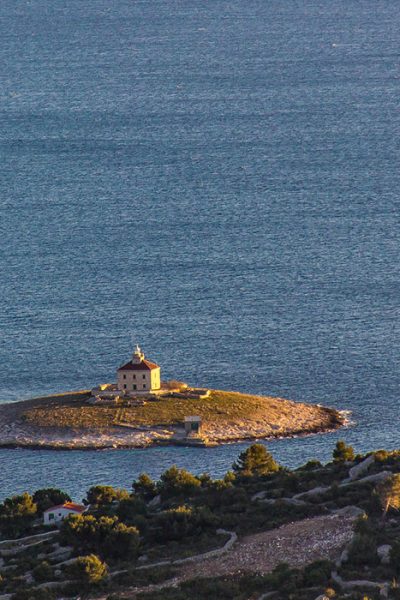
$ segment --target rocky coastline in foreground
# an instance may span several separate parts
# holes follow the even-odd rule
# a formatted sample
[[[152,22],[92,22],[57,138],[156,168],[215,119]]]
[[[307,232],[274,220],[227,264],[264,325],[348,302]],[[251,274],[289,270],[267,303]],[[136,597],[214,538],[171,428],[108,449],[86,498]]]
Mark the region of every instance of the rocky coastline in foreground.
[[[170,398],[148,403],[141,407],[91,406],[87,403],[91,392],[85,391],[69,393],[0,405],[0,448],[17,448],[67,450],[89,450],[143,448],[159,445],[191,445],[205,447],[228,443],[299,436],[333,431],[345,425],[346,421],[344,414],[334,409],[318,405],[301,403],[279,398],[213,390],[206,400],[191,400]],[[184,415],[200,415],[204,423],[201,438],[193,441],[185,438],[182,422]]]

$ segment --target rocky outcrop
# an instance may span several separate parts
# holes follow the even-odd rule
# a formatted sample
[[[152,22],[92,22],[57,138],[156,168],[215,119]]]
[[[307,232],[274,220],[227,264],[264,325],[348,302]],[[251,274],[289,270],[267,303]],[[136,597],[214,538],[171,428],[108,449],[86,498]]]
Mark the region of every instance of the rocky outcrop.
[[[299,500],[311,498],[314,498],[322,495],[330,489],[330,486],[319,486],[305,492],[299,493],[292,497],[295,499],[299,499]]]
[[[380,558],[382,564],[389,564],[390,562],[390,552],[392,548],[392,546],[388,544],[385,544],[378,547],[377,550],[378,557]]]
[[[368,471],[369,467],[375,462],[375,456],[372,454],[366,458],[366,459],[352,467],[349,471],[349,480],[353,481],[360,478],[364,473]]]

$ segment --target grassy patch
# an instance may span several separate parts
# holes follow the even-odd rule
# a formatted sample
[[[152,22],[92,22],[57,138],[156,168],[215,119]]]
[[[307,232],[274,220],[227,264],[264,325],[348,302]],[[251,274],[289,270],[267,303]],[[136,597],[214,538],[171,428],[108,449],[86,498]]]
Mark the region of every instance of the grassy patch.
[[[284,419],[294,418],[299,411],[306,411],[312,418],[321,420],[326,426],[334,415],[334,411],[316,406],[301,404],[277,398],[214,390],[207,399],[197,399],[165,397],[155,401],[150,401],[142,406],[121,408],[116,406],[91,406],[84,402],[88,396],[87,392],[68,394],[33,400],[27,403],[21,403],[22,418],[30,424],[42,427],[88,429],[110,427],[122,420],[127,423],[139,427],[166,426],[175,426],[181,423],[186,415],[193,414],[201,416],[205,424],[226,426],[252,422],[265,422],[272,427],[278,427]]]

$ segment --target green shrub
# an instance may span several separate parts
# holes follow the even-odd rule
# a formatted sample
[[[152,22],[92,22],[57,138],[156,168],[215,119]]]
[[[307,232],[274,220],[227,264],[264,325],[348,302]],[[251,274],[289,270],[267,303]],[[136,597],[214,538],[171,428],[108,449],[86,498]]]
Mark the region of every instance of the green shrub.
[[[84,503],[96,506],[106,506],[118,501],[129,498],[129,494],[126,490],[118,488],[114,488],[111,486],[97,485],[90,488],[87,493],[87,497]]]
[[[162,474],[158,486],[159,491],[163,498],[180,497],[187,497],[196,493],[201,486],[201,481],[190,473],[184,469],[179,469],[174,465]]]
[[[190,598],[197,600],[207,600],[211,599],[226,600],[247,600],[248,594],[244,595],[240,588],[239,584],[235,579],[227,577],[228,578],[202,578],[194,579],[181,583],[178,588],[164,588],[158,591],[146,592],[137,595],[138,600],[187,600]]]
[[[280,485],[280,496],[284,495],[285,496],[289,493],[294,493],[299,491],[299,484],[301,479],[298,473],[288,472],[283,474],[279,481]]]
[[[293,569],[286,563],[281,563],[266,577],[266,581],[272,589],[288,594],[295,593],[301,586],[301,572],[297,569]]]
[[[249,500],[248,494],[244,488],[236,487],[224,489],[219,495],[219,504],[225,511],[230,512],[242,512],[247,508]]]
[[[118,518],[123,522],[130,525],[136,525],[137,518],[145,516],[147,513],[147,508],[145,502],[140,498],[135,496],[131,496],[131,497],[121,500],[116,511]]]
[[[150,568],[141,570],[134,569],[120,574],[113,578],[113,581],[119,585],[134,587],[141,587],[146,585],[157,584],[173,578],[178,574],[177,570],[170,566]]]
[[[157,487],[155,483],[146,473],[142,473],[136,481],[134,481],[132,486],[135,493],[147,501],[151,500],[153,498],[157,495]]]
[[[355,455],[354,450],[352,446],[348,445],[342,440],[338,440],[335,447],[333,451],[333,456],[334,462],[338,463],[350,461],[354,461]]]
[[[356,534],[374,537],[376,532],[375,527],[371,520],[367,515],[360,515],[356,520],[354,526],[354,531]]]
[[[202,580],[194,580],[182,583],[181,585],[182,591],[186,593],[186,598],[191,598],[195,597],[196,591],[199,590],[202,595],[202,598],[214,598],[230,600],[241,595],[239,583],[231,579],[224,580],[222,579],[204,579]]]
[[[311,471],[322,468],[323,467],[322,463],[318,460],[309,460],[309,461],[300,467],[299,470],[310,471]]]
[[[39,582],[51,581],[53,574],[53,569],[47,561],[43,561],[34,568],[32,572],[35,580]]]
[[[199,534],[206,529],[212,527],[214,528],[218,521],[215,515],[208,508],[196,508],[181,506],[177,508],[164,511],[158,514],[155,519],[157,538],[162,541],[176,540],[180,540],[188,536]]]
[[[79,557],[73,564],[69,565],[68,570],[70,576],[79,581],[80,584],[86,589],[90,588],[91,586],[100,584],[107,577],[108,571],[107,565],[101,561],[99,557],[93,554]]]
[[[78,551],[86,551],[98,553],[101,556],[112,558],[125,558],[127,559],[136,557],[139,545],[139,533],[137,528],[129,526],[119,522],[117,517],[108,517],[102,516],[97,518],[92,515],[73,515],[63,521],[60,531],[61,541],[66,544],[71,545]]]
[[[363,534],[356,534],[351,542],[348,553],[349,554],[348,563],[351,566],[357,566],[374,565],[379,562],[376,550],[376,540],[374,536]]]
[[[25,492],[25,493],[5,499],[3,503],[0,506],[0,530],[3,534],[13,536],[18,536],[24,533],[32,524],[37,512],[37,507],[33,500],[32,496]]]
[[[56,595],[54,591],[49,589],[22,589],[15,592],[12,596],[12,600],[56,600]]]
[[[33,501],[37,506],[37,511],[39,515],[42,515],[44,511],[51,507],[65,503],[71,501],[71,499],[69,495],[61,490],[54,488],[44,488],[36,491],[33,496]]]
[[[396,574],[396,575],[400,575],[400,541],[396,541],[392,546],[390,553],[390,563],[392,567]]]
[[[381,449],[374,452],[375,461],[379,463],[380,462],[386,462],[389,458],[391,454],[387,451],[383,449]]]
[[[252,445],[239,455],[238,459],[233,465],[233,470],[235,474],[241,477],[246,477],[263,476],[275,472],[279,470],[279,466],[263,444],[257,443]]]
[[[303,584],[308,587],[317,586],[323,586],[328,584],[333,566],[333,564],[328,560],[317,560],[310,564],[305,567],[303,573]]]

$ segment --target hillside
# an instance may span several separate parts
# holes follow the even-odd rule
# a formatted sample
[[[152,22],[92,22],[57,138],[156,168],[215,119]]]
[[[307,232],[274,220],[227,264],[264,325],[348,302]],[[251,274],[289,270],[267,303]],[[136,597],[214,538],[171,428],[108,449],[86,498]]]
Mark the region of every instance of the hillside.
[[[323,465],[315,459],[293,471],[280,467],[262,445],[256,443],[241,454],[223,480],[213,480],[206,475],[196,476],[171,466],[157,482],[143,475],[133,482],[133,491],[97,485],[88,490],[85,503],[89,505],[86,513],[68,518],[60,528],[43,526],[41,516],[45,508],[59,502],[66,492],[48,489],[7,499],[0,507],[0,600],[53,600],[64,597],[104,600],[208,600],[212,598],[235,600],[323,600],[399,599],[397,582],[400,574],[400,516],[395,510],[400,504],[400,452],[378,451],[356,456],[351,447],[338,443],[334,452],[334,461]]]

